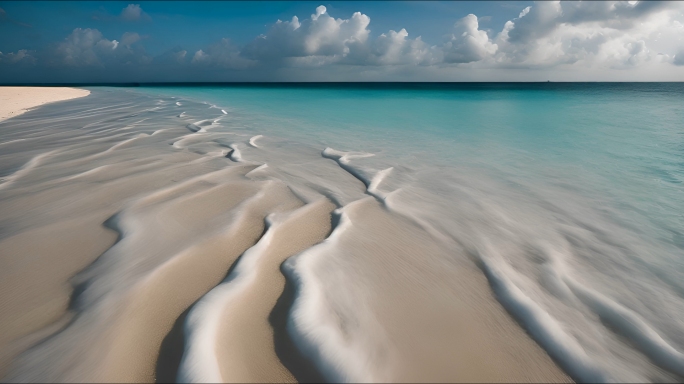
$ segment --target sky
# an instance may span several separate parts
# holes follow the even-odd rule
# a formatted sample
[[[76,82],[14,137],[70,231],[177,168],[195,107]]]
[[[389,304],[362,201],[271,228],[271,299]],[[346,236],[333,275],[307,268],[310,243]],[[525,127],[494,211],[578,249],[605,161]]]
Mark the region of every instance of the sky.
[[[242,2],[238,1],[154,1],[146,2],[90,1],[0,2],[0,83],[60,83],[289,81],[684,81],[684,2],[676,1],[355,1],[339,2],[305,1]]]

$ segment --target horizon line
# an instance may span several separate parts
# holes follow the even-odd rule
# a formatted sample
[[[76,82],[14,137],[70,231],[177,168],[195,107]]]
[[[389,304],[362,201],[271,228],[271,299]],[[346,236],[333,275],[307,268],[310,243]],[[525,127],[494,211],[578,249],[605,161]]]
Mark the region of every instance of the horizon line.
[[[672,84],[684,83],[684,81],[554,81],[548,80],[546,81],[357,81],[328,81],[324,82],[314,81],[216,81],[197,82],[195,81],[187,82],[50,82],[46,83],[40,82],[32,83],[28,82],[6,83],[0,83],[0,87],[11,86],[41,86],[48,87],[71,86],[111,86],[126,87],[149,86],[186,85],[190,86],[213,85],[462,85],[477,84],[481,85],[490,84]]]

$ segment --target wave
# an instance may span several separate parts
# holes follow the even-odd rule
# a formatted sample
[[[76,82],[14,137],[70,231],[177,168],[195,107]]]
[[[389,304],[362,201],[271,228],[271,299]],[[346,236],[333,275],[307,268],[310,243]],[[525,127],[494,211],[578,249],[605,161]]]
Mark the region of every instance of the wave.
[[[7,142],[41,139],[50,150],[29,160],[0,184],[2,191],[27,175],[26,185],[65,188],[62,182],[81,179],[78,187],[93,188],[97,197],[101,189],[126,198],[121,212],[106,223],[125,240],[102,260],[120,263],[117,277],[146,282],[157,272],[148,272],[148,253],[133,260],[113,257],[127,242],[154,243],[162,250],[156,260],[173,260],[182,254],[158,239],[177,229],[202,237],[197,228],[182,228],[193,217],[201,217],[197,210],[216,210],[212,204],[190,206],[180,215],[168,201],[207,197],[197,191],[239,181],[254,187],[264,178],[281,180],[298,199],[307,203],[323,196],[340,208],[334,212],[332,231],[324,241],[285,261],[281,269],[295,288],[294,303],[287,319],[287,333],[297,348],[312,360],[329,381],[380,381],[368,355],[386,346],[383,339],[368,337],[368,344],[358,345],[358,338],[371,335],[367,323],[356,326],[367,334],[355,333],[336,311],[349,311],[341,297],[352,297],[359,273],[379,274],[376,270],[337,271],[350,285],[328,286],[318,267],[351,257],[351,245],[369,235],[367,216],[350,214],[364,202],[377,208],[386,223],[407,223],[409,228],[438,249],[469,249],[500,303],[544,350],[576,381],[599,382],[624,379],[645,380],[674,377],[667,372],[684,377],[684,359],[675,327],[668,329],[667,319],[657,322],[640,308],[638,300],[605,293],[590,264],[588,277],[570,269],[587,262],[568,250],[550,246],[530,257],[525,247],[537,248],[538,242],[565,232],[554,227],[538,236],[533,231],[558,222],[601,237],[612,228],[577,224],[570,215],[537,198],[529,207],[524,193],[512,192],[504,182],[487,184],[489,175],[464,175],[441,168],[427,172],[418,161],[406,167],[368,152],[335,150],[281,139],[267,132],[268,141],[252,130],[249,120],[239,124],[229,119],[218,125],[225,112],[200,110],[193,101],[182,102],[187,114],[176,115],[180,104],[167,102],[155,110],[116,103],[103,117],[93,109],[72,114],[79,117],[77,135],[61,135],[61,131],[41,130],[23,132],[27,137]],[[197,302],[184,324],[186,344],[179,381],[227,381],[216,355],[221,316],[253,281],[254,270],[282,226],[286,216],[267,216],[264,234],[254,246],[246,251],[225,280]],[[241,206],[205,228],[208,232],[234,219],[243,223],[249,209]],[[110,290],[126,291],[112,273],[98,289],[102,296]],[[461,262],[454,251],[437,262],[449,269]],[[184,251],[199,240],[183,238],[173,245]],[[413,266],[400,272],[421,279],[423,272]],[[378,259],[373,260],[382,268],[400,258]],[[372,321],[372,310],[364,317],[350,319],[359,323]],[[155,174],[155,190],[147,190],[147,179]],[[45,172],[30,173],[50,160]],[[73,280],[82,282],[95,273],[89,272]],[[499,233],[508,248],[495,245]],[[161,223],[157,212],[172,218]],[[140,189],[129,196],[124,193],[130,187]],[[384,241],[373,232],[374,245]],[[253,223],[277,208],[270,207]],[[635,361],[644,366],[622,368]],[[220,194],[229,194],[233,191],[226,185]],[[65,128],[75,117],[62,119]],[[598,335],[605,339],[586,341],[589,337]],[[214,118],[192,121],[213,113]],[[627,242],[614,247],[630,248]],[[580,328],[585,325],[593,327],[587,332]],[[129,277],[140,272],[140,280]],[[207,224],[199,218],[194,225]],[[106,276],[105,267],[96,272]],[[602,257],[594,251],[589,257]],[[363,255],[370,260],[378,255]],[[531,188],[534,193],[548,193]]]
[[[581,345],[571,336],[566,333],[561,325],[541,307],[512,282],[508,276],[502,269],[505,265],[497,256],[496,251],[485,242],[483,248],[474,252],[497,297],[502,304],[523,326],[530,334],[547,352],[555,360],[576,380],[589,383],[614,381],[587,355]]]
[[[55,150],[37,155],[31,158],[30,160],[17,170],[11,174],[0,179],[2,182],[0,185],[0,190],[5,189],[9,187],[19,179],[30,173],[33,169],[37,168],[42,162],[44,159],[58,152],[58,150]]]
[[[268,164],[265,163],[261,165],[247,173],[245,176],[249,177],[251,175],[257,172],[262,171],[268,168]]]
[[[549,268],[553,270],[550,280],[554,281],[556,286],[567,287],[563,291],[567,297],[569,291],[588,307],[616,332],[626,337],[657,365],[674,373],[684,377],[684,355],[666,341],[636,313],[618,303],[604,295],[580,283],[565,272],[566,268],[563,263],[563,257],[554,249],[547,247],[546,253],[549,258]]]
[[[106,152],[110,152],[120,148],[128,144],[140,139],[145,138],[150,136],[150,135],[142,133],[141,133],[132,138],[123,141],[114,145],[105,151]]]
[[[234,161],[237,162],[242,162],[243,160],[242,156],[237,143],[236,143],[229,145],[232,150],[229,154],[229,158]]]
[[[263,135],[257,135],[252,137],[249,139],[249,143],[252,147],[256,148],[260,148],[259,147],[256,143],[256,140],[263,137]]]
[[[340,151],[327,147],[322,152],[322,156],[336,161],[340,167],[363,183],[366,187],[366,193],[382,202],[388,195],[380,191],[378,187],[382,181],[386,179],[393,169],[393,166],[376,172],[358,167],[352,166],[350,162],[353,159],[366,158],[375,156],[374,154],[362,152],[348,152]]]
[[[186,346],[179,370],[179,382],[212,382],[224,382],[216,354],[216,345],[221,324],[220,322],[223,311],[255,278],[255,265],[263,254],[270,244],[275,230],[273,216],[269,216],[266,220],[266,231],[256,244],[247,250],[240,258],[235,268],[222,283],[203,296],[190,312],[185,323]],[[238,209],[241,215],[236,222],[238,223],[245,220],[249,206],[255,204],[266,195],[262,189],[258,194],[251,198]]]
[[[384,201],[388,195],[378,189],[379,185],[385,180],[395,167],[390,167],[383,170],[377,172],[370,181],[367,188],[367,193],[379,200]]]
[[[13,143],[28,140],[26,139],[17,139],[15,140],[11,140],[4,142],[0,143],[0,146],[9,144]]]
[[[303,354],[313,361],[329,382],[369,382],[369,373],[366,368],[364,355],[356,345],[351,345],[344,333],[331,319],[335,317],[326,301],[325,294],[315,268],[326,256],[337,248],[340,239],[354,226],[347,213],[366,199],[361,199],[333,211],[334,229],[324,241],[289,259],[283,265],[282,270],[295,287],[295,299],[288,319],[287,328],[291,338]]]
[[[206,120],[202,120],[186,125],[186,128],[195,133],[202,132],[202,133],[207,132],[208,129],[216,126],[219,120],[220,119],[204,119]]]

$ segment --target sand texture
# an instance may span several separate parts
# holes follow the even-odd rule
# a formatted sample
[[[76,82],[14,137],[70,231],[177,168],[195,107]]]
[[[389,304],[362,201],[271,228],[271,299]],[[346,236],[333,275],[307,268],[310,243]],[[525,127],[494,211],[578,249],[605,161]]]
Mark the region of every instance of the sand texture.
[[[226,127],[231,115],[194,101],[152,97],[123,90],[93,91],[89,97],[40,107],[18,116],[19,111],[63,98],[85,96],[87,91],[52,88],[4,88],[0,98],[9,98],[14,118],[0,122],[0,375],[7,382],[167,382],[171,381],[220,382],[368,381],[559,382],[571,381],[496,301],[487,280],[474,261],[462,250],[441,242],[435,233],[393,206],[392,194],[382,190],[384,173],[369,182],[352,169],[351,156]]]
[[[0,120],[20,115],[30,109],[48,103],[87,96],[90,92],[86,90],[63,87],[16,87],[4,86],[0,88]]]

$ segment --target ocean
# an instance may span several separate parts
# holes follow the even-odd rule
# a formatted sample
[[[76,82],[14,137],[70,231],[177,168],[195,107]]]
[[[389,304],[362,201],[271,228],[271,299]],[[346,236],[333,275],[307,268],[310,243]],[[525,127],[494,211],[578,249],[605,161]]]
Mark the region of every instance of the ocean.
[[[337,207],[328,239],[288,258],[280,268],[297,291],[286,328],[298,349],[313,360],[324,378],[334,381],[391,381],[412,376],[400,366],[432,348],[446,351],[461,340],[450,333],[462,311],[478,313],[478,303],[491,293],[520,328],[573,380],[584,382],[681,381],[684,377],[684,105],[684,83],[516,83],[430,84],[398,83],[333,84],[276,84],[146,85],[131,88],[85,87],[93,92],[89,98],[105,105],[121,105],[114,120],[97,119],[103,130],[126,126],[117,133],[123,136],[174,129],[185,130],[182,136],[164,137],[163,149],[231,163],[254,164],[247,177],[283,182],[301,201],[310,202],[324,196]],[[179,366],[181,379],[192,381],[213,380],[203,354],[202,319],[222,295],[235,295],[224,287],[224,293],[212,293],[212,299],[192,310],[186,324],[186,354]],[[100,270],[102,287],[93,286],[92,302],[99,300],[112,285],[131,276],[108,267]],[[486,285],[470,285],[470,279],[486,281]],[[449,365],[449,352],[443,352],[444,366]]]

